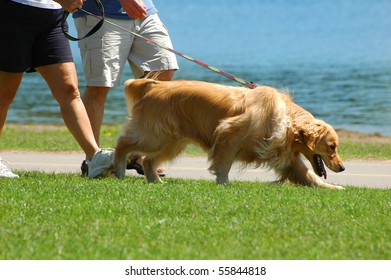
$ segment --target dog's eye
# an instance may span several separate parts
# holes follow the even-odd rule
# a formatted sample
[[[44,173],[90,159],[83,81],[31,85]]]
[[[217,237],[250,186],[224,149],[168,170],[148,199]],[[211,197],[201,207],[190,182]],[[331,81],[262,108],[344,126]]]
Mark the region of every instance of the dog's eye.
[[[336,145],[330,145],[330,149],[333,151],[335,151],[336,147]]]

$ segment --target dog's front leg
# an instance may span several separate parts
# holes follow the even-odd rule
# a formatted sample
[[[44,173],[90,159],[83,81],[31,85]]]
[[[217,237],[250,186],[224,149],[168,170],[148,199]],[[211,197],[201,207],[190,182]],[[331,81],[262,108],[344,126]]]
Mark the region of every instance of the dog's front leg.
[[[314,185],[317,186],[325,188],[333,189],[344,190],[344,187],[331,184],[325,182],[321,179],[311,170],[307,170],[307,176],[309,179],[309,181],[314,182]]]
[[[330,184],[327,183],[323,181],[311,170],[307,168],[307,167],[301,159],[302,158],[297,158],[292,164],[289,169],[288,174],[288,180],[293,183],[298,184],[309,186],[315,186],[327,188],[332,189],[337,189],[341,190],[345,189],[341,186],[338,186]]]
[[[229,179],[228,175],[231,168],[234,160],[231,153],[228,153],[226,148],[224,151],[223,147],[216,145],[210,152],[209,156],[209,160],[211,163],[210,167],[208,169],[212,174],[216,175],[216,183],[219,184],[229,184]]]
[[[228,173],[220,174],[222,173],[216,173],[216,183],[219,184],[224,185],[229,184],[229,182]]]
[[[213,161],[211,165],[208,170],[213,174],[216,175],[216,183],[226,185],[224,184],[229,184],[229,179],[228,175],[232,165],[232,162],[229,162],[225,161],[219,162]]]

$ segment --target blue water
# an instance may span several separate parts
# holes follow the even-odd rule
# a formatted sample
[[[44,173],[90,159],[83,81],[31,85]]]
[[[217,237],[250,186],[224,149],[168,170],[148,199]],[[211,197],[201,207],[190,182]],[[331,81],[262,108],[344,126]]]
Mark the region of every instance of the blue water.
[[[258,84],[263,84],[290,90],[294,95],[294,100],[300,105],[337,128],[344,128],[361,132],[391,135],[391,1],[387,0],[274,0],[253,0],[239,1],[217,0],[154,0],[160,16],[170,32],[175,49],[223,70]],[[36,74],[26,74],[20,89],[9,112],[8,123],[62,123],[58,107],[42,79]],[[232,85],[237,85],[228,79],[182,58],[178,58],[181,69],[176,74],[175,79],[196,79]],[[106,107],[104,123],[121,123],[125,120],[126,108],[121,86],[111,90]],[[77,45],[72,42],[72,47],[79,75],[80,90],[83,91],[85,86]],[[123,81],[132,76],[128,66],[123,76]],[[71,33],[76,34],[71,20]]]

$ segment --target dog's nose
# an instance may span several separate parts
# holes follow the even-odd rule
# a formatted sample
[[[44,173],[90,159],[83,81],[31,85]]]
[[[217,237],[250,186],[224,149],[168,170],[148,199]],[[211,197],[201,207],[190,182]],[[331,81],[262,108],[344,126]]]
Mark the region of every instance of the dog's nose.
[[[342,164],[339,169],[339,172],[341,172],[345,170],[345,168]]]

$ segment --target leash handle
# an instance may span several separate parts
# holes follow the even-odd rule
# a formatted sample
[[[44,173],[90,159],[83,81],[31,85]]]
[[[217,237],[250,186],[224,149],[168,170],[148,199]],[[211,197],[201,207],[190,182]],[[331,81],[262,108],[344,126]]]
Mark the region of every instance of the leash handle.
[[[63,17],[61,23],[61,25],[63,33],[68,40],[74,41],[78,41],[88,37],[92,35],[100,29],[104,22],[104,8],[102,4],[99,0],[95,0],[96,3],[100,10],[101,14],[99,17],[100,20],[88,33],[83,36],[79,38],[74,37],[65,31],[65,26],[66,20],[70,13],[64,10]],[[91,14],[86,11],[80,8],[79,10],[83,11],[84,13]]]

